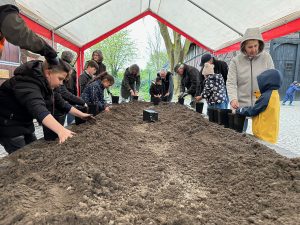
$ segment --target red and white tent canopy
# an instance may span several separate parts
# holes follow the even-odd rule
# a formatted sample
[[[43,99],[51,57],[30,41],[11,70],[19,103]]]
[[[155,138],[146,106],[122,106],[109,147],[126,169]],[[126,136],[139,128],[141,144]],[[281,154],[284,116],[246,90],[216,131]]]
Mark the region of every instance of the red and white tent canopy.
[[[83,51],[88,48],[123,28],[145,16],[150,15],[162,22],[183,35],[198,45],[216,54],[220,54],[238,49],[241,36],[248,27],[259,27],[263,33],[264,40],[268,40],[300,30],[300,0],[237,0],[216,0],[212,1],[202,0],[85,0],[50,0],[16,0],[21,10],[21,13],[28,24],[34,31],[77,52],[83,61]]]

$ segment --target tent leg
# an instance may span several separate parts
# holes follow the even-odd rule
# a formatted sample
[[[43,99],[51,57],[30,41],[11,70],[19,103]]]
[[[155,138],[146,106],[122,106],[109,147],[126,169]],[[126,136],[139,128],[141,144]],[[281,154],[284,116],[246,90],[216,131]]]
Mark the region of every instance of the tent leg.
[[[84,51],[81,47],[77,53],[78,54],[77,65],[77,79],[78,77],[77,82],[77,90],[79,90],[79,77],[81,73],[82,75],[84,63]],[[78,91],[78,95],[80,94]]]

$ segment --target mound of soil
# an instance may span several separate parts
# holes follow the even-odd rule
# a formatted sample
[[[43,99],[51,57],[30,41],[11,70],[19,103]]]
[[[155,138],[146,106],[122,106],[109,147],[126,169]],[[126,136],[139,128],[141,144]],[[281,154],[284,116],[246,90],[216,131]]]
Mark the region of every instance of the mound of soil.
[[[97,124],[86,124],[71,127],[78,134],[74,138],[60,145],[55,142],[38,141],[9,156],[0,159],[0,224],[107,224],[112,225],[143,224],[171,224],[175,225],[186,224],[228,224],[232,225],[255,224],[300,224],[300,159],[288,159],[279,155],[247,136],[209,122],[199,114],[180,105],[172,104],[161,104],[155,107],[148,103],[135,102],[116,106],[108,113],[103,113],[97,116]],[[142,122],[143,109],[153,108],[159,112],[159,121],[155,123]]]

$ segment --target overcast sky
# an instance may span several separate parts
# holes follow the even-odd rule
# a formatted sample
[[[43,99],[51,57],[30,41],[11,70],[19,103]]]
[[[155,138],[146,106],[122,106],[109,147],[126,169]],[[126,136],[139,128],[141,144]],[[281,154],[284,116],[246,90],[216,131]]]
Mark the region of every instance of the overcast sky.
[[[143,70],[146,66],[147,62],[149,59],[149,52],[147,49],[148,34],[151,37],[155,36],[154,35],[155,26],[158,26],[157,21],[157,20],[150,16],[147,16],[137,21],[126,28],[130,30],[131,38],[135,40],[137,44],[137,47],[139,50],[140,57],[135,61],[131,62],[138,64]],[[164,50],[165,46],[162,39],[162,43],[161,46]]]

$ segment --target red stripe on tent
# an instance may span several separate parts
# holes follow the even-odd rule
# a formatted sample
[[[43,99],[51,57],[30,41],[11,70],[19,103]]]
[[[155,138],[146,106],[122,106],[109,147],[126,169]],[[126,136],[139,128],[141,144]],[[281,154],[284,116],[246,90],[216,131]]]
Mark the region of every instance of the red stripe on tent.
[[[21,15],[21,16],[26,23],[28,27],[36,33],[48,39],[52,40],[52,32],[48,29],[34,21],[24,15]],[[63,38],[56,34],[54,36],[55,43],[56,42],[76,52],[80,51],[79,50],[79,47]]]
[[[285,24],[267,31],[263,32],[262,35],[265,41],[268,41],[285,35],[296,32],[300,30],[300,18],[295,20],[294,20]],[[228,52],[235,51],[240,49],[240,44],[239,42],[234,44],[219,50],[215,52],[216,55],[223,54]]]
[[[200,47],[203,48],[208,51],[212,53],[213,51],[213,50],[202,44],[195,39],[178,28],[167,21],[156,14],[150,11],[149,10],[149,15],[150,15],[159,21],[172,29],[186,38]]]
[[[137,16],[118,26],[115,28],[104,34],[90,42],[86,44],[82,47],[83,49],[84,50],[85,50],[96,44],[112,35],[126,27],[142,18],[150,14],[150,11],[146,11]]]

